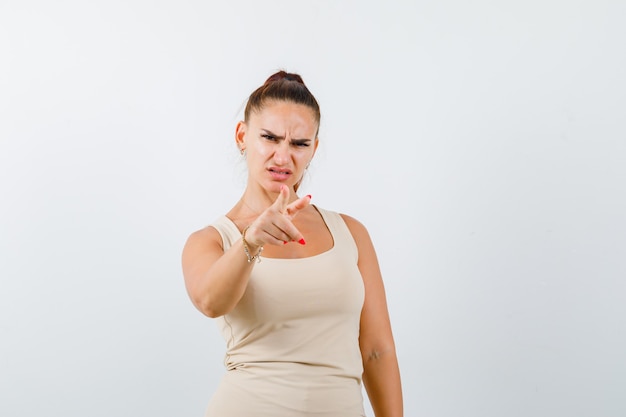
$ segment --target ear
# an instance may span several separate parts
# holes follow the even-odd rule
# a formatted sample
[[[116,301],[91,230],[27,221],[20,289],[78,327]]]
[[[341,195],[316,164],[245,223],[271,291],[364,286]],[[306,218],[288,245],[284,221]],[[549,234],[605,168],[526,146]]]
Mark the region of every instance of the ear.
[[[314,147],[313,156],[314,156],[318,147],[319,143],[319,138],[316,136],[314,143]]]
[[[247,126],[244,121],[239,121],[236,126],[235,139],[237,145],[240,150],[244,150],[246,146],[245,144],[245,140],[246,130]]]

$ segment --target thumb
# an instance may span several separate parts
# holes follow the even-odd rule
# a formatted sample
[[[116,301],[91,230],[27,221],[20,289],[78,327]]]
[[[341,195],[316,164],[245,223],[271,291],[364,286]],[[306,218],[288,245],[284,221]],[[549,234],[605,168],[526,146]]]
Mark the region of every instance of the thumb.
[[[273,205],[275,209],[277,209],[279,212],[284,213],[287,207],[287,206],[289,199],[289,191],[288,187],[283,184],[280,188],[280,192]]]

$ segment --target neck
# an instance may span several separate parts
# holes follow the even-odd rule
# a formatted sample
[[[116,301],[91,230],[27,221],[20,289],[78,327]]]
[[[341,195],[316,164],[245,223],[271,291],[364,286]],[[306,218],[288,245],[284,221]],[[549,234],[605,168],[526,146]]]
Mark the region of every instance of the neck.
[[[267,207],[266,207],[262,209],[253,208],[251,205],[246,202],[245,196],[241,196],[243,197],[239,200],[245,208],[250,214],[251,215],[256,217],[257,216],[261,214]]]

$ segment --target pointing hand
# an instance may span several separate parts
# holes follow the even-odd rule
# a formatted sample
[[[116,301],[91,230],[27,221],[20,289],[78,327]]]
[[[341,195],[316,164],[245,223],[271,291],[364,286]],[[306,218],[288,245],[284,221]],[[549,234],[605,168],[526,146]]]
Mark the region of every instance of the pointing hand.
[[[251,224],[246,233],[246,240],[249,244],[260,246],[267,244],[281,245],[293,241],[297,241],[301,244],[305,244],[304,238],[298,229],[293,225],[292,221],[300,211],[308,206],[310,202],[310,196],[303,197],[289,204],[289,190],[287,186],[282,185],[278,196],[274,203],[268,208]]]

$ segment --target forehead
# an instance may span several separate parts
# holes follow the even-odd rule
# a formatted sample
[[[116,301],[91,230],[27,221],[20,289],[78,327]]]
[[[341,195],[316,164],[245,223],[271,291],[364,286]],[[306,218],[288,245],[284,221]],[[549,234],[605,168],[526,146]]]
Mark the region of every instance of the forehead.
[[[296,130],[301,133],[312,134],[314,135],[317,130],[317,123],[314,111],[306,105],[285,101],[279,101],[273,100],[265,103],[261,109],[254,111],[250,114],[250,124],[254,125],[259,128],[286,130],[292,131]]]

